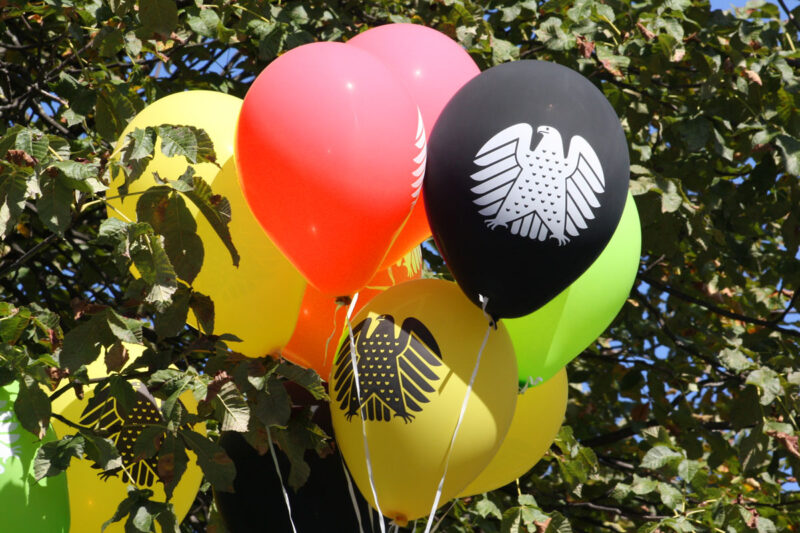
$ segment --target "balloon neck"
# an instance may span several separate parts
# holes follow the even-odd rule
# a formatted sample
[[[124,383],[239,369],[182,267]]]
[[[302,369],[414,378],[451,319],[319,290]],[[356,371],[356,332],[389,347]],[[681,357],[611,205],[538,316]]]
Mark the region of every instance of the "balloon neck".
[[[408,519],[405,515],[401,514],[391,514],[390,516],[392,519],[393,524],[395,524],[400,527],[406,527],[408,524]]]
[[[345,295],[343,296],[339,296],[335,298],[335,302],[339,305],[349,306],[351,304],[352,300],[353,299],[349,296]]]

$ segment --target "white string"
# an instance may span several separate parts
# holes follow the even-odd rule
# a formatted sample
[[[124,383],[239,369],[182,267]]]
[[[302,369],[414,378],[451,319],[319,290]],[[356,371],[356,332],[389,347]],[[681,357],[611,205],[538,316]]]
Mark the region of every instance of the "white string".
[[[488,299],[479,294],[483,312],[489,323],[477,356],[473,371],[468,384],[454,431],[445,458],[443,475],[440,480],[426,526],[425,533],[430,533],[434,518],[443,490],[443,486],[447,473],[451,456],[460,426],[464,418],[467,405],[479,367],[480,361],[494,323],[486,312],[486,307],[488,303]]]
[[[351,317],[360,293],[356,292],[350,304],[346,317],[350,342],[350,353],[353,372],[353,378],[355,385],[357,397],[359,414],[361,421],[362,434],[366,463],[367,472],[374,503],[379,515],[379,522],[381,533],[386,533],[386,530],[376,491],[367,437],[366,429],[365,412],[361,405],[361,397],[359,380],[359,376],[355,352],[355,341],[351,321]]]
[[[287,510],[289,519],[293,533],[297,533],[295,525],[293,521],[289,497],[282,479],[282,476],[277,457],[274,448],[269,428],[267,425],[266,428],[271,455],[277,472],[280,484]]]
[[[349,493],[357,519],[359,528],[359,533],[364,533],[361,515],[360,510],[354,491],[350,475],[344,462],[343,458],[341,458],[342,467],[345,474],[346,479]]]

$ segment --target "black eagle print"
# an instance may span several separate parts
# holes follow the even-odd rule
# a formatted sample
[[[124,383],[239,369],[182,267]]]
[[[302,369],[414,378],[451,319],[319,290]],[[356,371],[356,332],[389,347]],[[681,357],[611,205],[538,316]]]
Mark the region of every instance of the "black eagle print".
[[[121,472],[126,481],[134,484],[139,487],[151,487],[158,479],[156,457],[137,461],[133,448],[137,438],[148,424],[164,423],[162,417],[152,398],[138,391],[136,402],[127,415],[123,416],[118,408],[116,399],[109,396],[109,386],[107,385],[96,391],[81,415],[79,424],[85,427],[107,432],[119,451],[122,461],[122,467],[99,473],[101,478],[106,479]]]
[[[335,392],[337,401],[349,420],[360,412],[360,417],[373,421],[390,421],[394,417],[400,417],[407,423],[414,419],[412,412],[421,412],[422,404],[430,402],[427,395],[436,391],[431,384],[441,378],[431,369],[442,365],[440,348],[428,328],[415,317],[406,318],[398,330],[392,315],[381,315],[374,319],[368,317],[353,329],[356,361],[361,397],[360,407],[354,380],[349,337],[340,347],[337,357],[335,377]]]

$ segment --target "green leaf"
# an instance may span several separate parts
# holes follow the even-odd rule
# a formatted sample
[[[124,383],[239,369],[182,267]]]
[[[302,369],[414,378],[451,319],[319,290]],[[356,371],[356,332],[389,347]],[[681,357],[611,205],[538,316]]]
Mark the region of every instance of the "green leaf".
[[[164,235],[165,243],[165,250],[173,266],[178,277],[190,283],[195,279],[202,266],[204,255],[204,250],[202,240],[196,232],[197,225],[192,215],[181,196],[173,193],[165,206],[163,226],[159,232]]]
[[[659,469],[666,465],[675,465],[683,459],[683,455],[670,449],[667,446],[659,445],[650,449],[643,458],[641,463],[643,467],[653,469]]]
[[[519,48],[512,43],[505,40],[497,38],[493,40],[492,55],[494,64],[498,64],[509,61],[513,61],[519,59]]]
[[[57,441],[48,442],[42,445],[37,451],[33,469],[34,478],[38,481],[46,477],[56,476],[68,468],[72,458],[82,459],[85,447],[85,439],[83,435],[77,435],[68,435]]]
[[[93,316],[87,321],[67,332],[64,338],[62,350],[59,358],[61,366],[73,372],[83,365],[88,365],[98,358],[104,347],[114,344],[115,338],[108,327],[106,314],[102,313]]]
[[[639,495],[644,495],[654,491],[657,488],[658,482],[650,478],[645,478],[634,474],[633,481],[631,485],[631,490],[634,494]]]
[[[255,404],[253,408],[253,412],[264,425],[268,427],[274,425],[286,427],[291,413],[291,400],[282,383],[273,379],[268,382],[266,393],[260,393],[256,395]]]
[[[40,162],[46,158],[48,154],[49,139],[41,132],[33,128],[26,128],[19,131],[16,136],[15,148],[23,151],[31,156]]]
[[[180,429],[179,435],[189,449],[197,455],[197,463],[201,468],[207,480],[211,483],[215,490],[226,492],[232,492],[236,470],[232,461],[220,446],[202,435],[188,429]]]
[[[277,372],[284,377],[303,387],[314,396],[315,399],[323,399],[327,400],[328,396],[322,383],[319,375],[311,369],[305,369],[296,365],[286,363],[282,363],[277,367]]]
[[[296,490],[304,484],[311,470],[304,459],[304,453],[306,449],[320,450],[324,446],[326,435],[316,424],[312,422],[310,409],[305,408],[300,414],[291,418],[288,425],[285,429],[274,427],[270,432],[274,440],[287,456],[290,462],[290,469],[288,480],[290,487]]]
[[[226,198],[213,194],[211,188],[201,177],[193,176],[192,180],[193,190],[185,193],[185,194],[198,208],[211,225],[217,234],[222,240],[229,252],[234,266],[238,266],[240,258],[232,239],[228,226],[231,219],[231,207],[229,202]]]
[[[187,19],[187,23],[192,30],[205,37],[215,38],[217,34],[217,27],[220,22],[219,16],[217,14],[213,9],[202,9],[197,16],[191,16]]]
[[[150,38],[151,34],[155,34],[161,37],[168,37],[171,33],[178,25],[178,11],[176,3],[172,0],[141,0],[139,4],[139,15],[142,25],[142,31]]]
[[[562,20],[557,17],[550,17],[536,28],[536,36],[549,50],[569,50],[575,47],[575,37],[567,34],[562,27]]]
[[[502,521],[502,514],[500,510],[495,503],[491,501],[488,497],[483,497],[476,503],[475,509],[479,515],[484,518],[491,516],[496,518]]]
[[[770,457],[770,438],[764,433],[762,426],[755,426],[741,441],[738,450],[739,461],[741,465],[742,473],[748,473],[753,472],[763,467],[765,463],[769,461]]]
[[[217,395],[213,398],[213,402],[217,415],[217,419],[221,420],[221,427],[222,431],[230,431],[247,432],[250,416],[250,410],[244,397],[237,387],[233,382],[229,381],[222,386]]]
[[[41,439],[45,436],[50,423],[51,409],[49,397],[44,392],[38,383],[26,380],[20,383],[19,391],[16,399],[14,403],[14,409],[16,416],[23,428]]]
[[[526,530],[523,521],[521,508],[517,507],[513,507],[506,510],[502,515],[501,530],[502,533],[524,533]]]
[[[163,237],[147,233],[137,237],[131,244],[130,253],[134,263],[141,276],[148,284],[150,288],[145,298],[148,303],[153,303],[157,311],[162,311],[167,308],[173,295],[177,290],[177,276],[171,264],[164,248]]]
[[[216,162],[216,157],[211,140],[206,132],[192,126],[178,126],[164,125],[157,128],[158,135],[161,140],[161,152],[168,157],[183,156],[189,163],[206,162]]]
[[[71,206],[73,198],[73,191],[64,181],[58,177],[52,177],[45,175],[40,181],[40,189],[43,195],[36,201],[36,206],[40,220],[49,229],[55,233],[62,234],[69,224],[71,217]]]
[[[175,489],[179,483],[188,466],[189,458],[186,452],[183,442],[171,434],[167,434],[165,439],[160,448],[158,455],[157,469],[159,478],[164,484],[165,492],[168,498],[171,498]]]
[[[15,344],[28,326],[31,320],[31,311],[26,308],[15,308],[11,307],[9,315],[0,320],[0,340],[6,343]]]
[[[800,141],[787,135],[778,135],[775,139],[775,143],[780,149],[783,156],[786,172],[792,175],[796,176],[800,175]]]
[[[177,290],[168,306],[163,310],[156,313],[154,322],[156,334],[162,338],[175,336],[181,333],[185,328],[187,321],[190,301],[193,296],[191,290],[180,284]]]
[[[85,453],[88,459],[103,471],[113,470],[122,466],[122,459],[113,441],[106,438],[91,435],[87,433],[82,433],[85,440]]]
[[[197,292],[193,290],[189,304],[194,315],[198,321],[201,330],[208,335],[213,334],[214,328],[214,304],[210,297]]]
[[[662,503],[671,509],[675,509],[684,503],[684,498],[682,493],[678,489],[667,483],[658,483],[658,491],[660,495]]]
[[[27,177],[23,174],[12,172],[13,173],[3,175],[0,179],[0,239],[3,239],[10,234],[23,210],[25,206],[25,202],[29,195],[29,180],[36,178],[31,177]]]
[[[774,371],[767,367],[762,367],[749,373],[746,380],[746,384],[754,385],[758,388],[760,395],[760,401],[761,405],[769,405],[775,398],[783,395],[784,391],[780,381],[779,375]]]
[[[727,348],[720,351],[718,356],[721,362],[728,368],[736,372],[740,372],[744,370],[750,369],[756,366],[754,362],[750,361],[740,350],[733,348]]]
[[[125,128],[127,124],[133,117],[137,111],[123,87],[113,86],[106,86],[98,91],[95,106],[95,122],[98,133],[107,141],[112,143],[116,141]]]

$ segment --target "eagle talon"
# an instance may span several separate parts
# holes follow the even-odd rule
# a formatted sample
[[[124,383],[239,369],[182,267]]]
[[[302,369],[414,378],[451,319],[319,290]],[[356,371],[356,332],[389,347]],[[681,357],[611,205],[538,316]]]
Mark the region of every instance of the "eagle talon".
[[[561,246],[565,245],[566,243],[571,242],[569,238],[565,236],[555,236],[555,235],[551,237],[555,239],[558,241],[558,245]]]
[[[493,220],[486,220],[485,223],[488,228],[488,229],[492,230],[496,227],[499,226],[506,227],[507,229],[507,224],[496,221],[496,219],[491,219]]]

